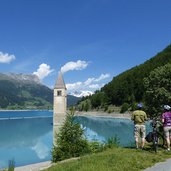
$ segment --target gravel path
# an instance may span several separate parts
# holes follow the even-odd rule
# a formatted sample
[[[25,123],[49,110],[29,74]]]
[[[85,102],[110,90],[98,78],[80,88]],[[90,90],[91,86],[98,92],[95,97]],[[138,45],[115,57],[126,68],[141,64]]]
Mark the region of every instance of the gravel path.
[[[103,117],[118,118],[125,118],[130,119],[131,117],[131,113],[123,113],[125,114],[117,113],[107,113],[99,111],[94,111],[82,112],[76,111],[75,114],[77,116],[88,116],[99,117]]]
[[[47,162],[43,162],[29,165],[18,167],[15,168],[15,171],[37,171],[45,169],[51,167],[49,166],[53,166],[52,165],[51,161],[45,161]]]

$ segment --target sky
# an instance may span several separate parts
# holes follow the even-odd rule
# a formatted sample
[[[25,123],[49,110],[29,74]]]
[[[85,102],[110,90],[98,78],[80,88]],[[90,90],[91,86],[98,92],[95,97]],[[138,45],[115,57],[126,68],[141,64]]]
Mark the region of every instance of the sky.
[[[168,46],[171,42],[171,24],[170,20],[171,14],[171,1],[169,0],[93,0],[0,0],[0,73],[12,73],[35,74],[40,78],[41,82],[51,88],[53,88],[57,79],[58,73],[61,69],[69,94],[76,91],[83,92],[94,92],[112,80],[112,78],[125,71],[144,62],[154,56]]]

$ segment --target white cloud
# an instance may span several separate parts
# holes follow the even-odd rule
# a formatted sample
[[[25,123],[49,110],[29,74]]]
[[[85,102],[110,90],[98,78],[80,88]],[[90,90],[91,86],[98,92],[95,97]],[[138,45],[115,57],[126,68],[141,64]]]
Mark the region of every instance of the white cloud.
[[[88,78],[84,83],[85,86],[89,85],[96,79],[94,78]]]
[[[96,82],[98,82],[105,79],[110,77],[110,74],[101,74],[100,77],[94,80]]]
[[[8,53],[4,53],[0,52],[0,63],[9,63],[14,60],[16,59],[14,55],[9,55]]]
[[[69,90],[73,90],[78,89],[82,86],[82,82],[75,82],[77,83],[66,84],[66,88]]]
[[[95,90],[99,89],[104,86],[104,83],[97,84],[97,82],[99,82],[105,79],[110,77],[110,74],[102,74],[97,78],[89,78],[85,81],[83,82],[79,82],[68,84],[66,84],[67,89],[69,90],[70,94],[72,94],[72,92],[79,92],[79,95],[81,96],[83,95],[81,95],[83,91],[89,91],[93,92]]]
[[[88,78],[84,83],[85,86],[87,86],[95,82],[99,82],[105,79],[110,77],[110,74],[101,74],[100,77],[96,78]],[[96,85],[97,87],[97,84]]]
[[[73,61],[66,63],[63,67],[62,65],[61,70],[64,74],[64,72],[67,72],[71,70],[81,70],[85,69],[88,65],[88,62],[79,60],[77,62],[73,62]]]
[[[90,87],[88,88],[96,89],[100,89],[102,86],[98,84],[93,84],[88,86]]]
[[[54,70],[50,68],[50,66],[44,63],[43,62],[40,66],[39,64],[39,67],[36,72],[33,72],[33,74],[37,75],[39,78],[40,79],[42,80],[43,79],[49,75],[50,73],[54,71]]]

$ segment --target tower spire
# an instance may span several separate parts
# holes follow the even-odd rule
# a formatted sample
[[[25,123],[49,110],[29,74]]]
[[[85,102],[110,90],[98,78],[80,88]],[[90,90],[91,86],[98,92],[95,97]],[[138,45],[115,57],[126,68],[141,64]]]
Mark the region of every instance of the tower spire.
[[[54,88],[59,89],[66,89],[66,86],[64,81],[63,76],[61,71],[59,71],[58,75],[58,79],[57,80]]]

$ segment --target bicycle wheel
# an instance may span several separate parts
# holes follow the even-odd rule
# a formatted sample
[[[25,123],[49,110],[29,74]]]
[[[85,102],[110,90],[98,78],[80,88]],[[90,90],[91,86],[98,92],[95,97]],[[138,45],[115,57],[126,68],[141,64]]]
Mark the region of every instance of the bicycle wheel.
[[[158,147],[158,140],[154,139],[153,142],[153,146],[155,153],[157,153]]]
[[[164,137],[163,133],[159,132],[157,132],[157,134],[159,138],[158,137],[159,141],[158,139],[158,145],[162,147],[164,147],[166,143],[165,137]]]

